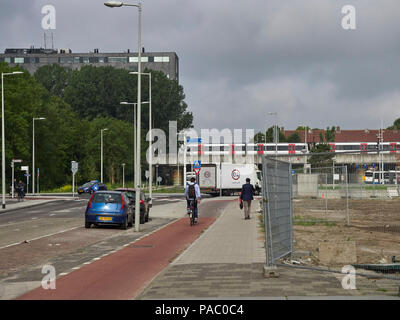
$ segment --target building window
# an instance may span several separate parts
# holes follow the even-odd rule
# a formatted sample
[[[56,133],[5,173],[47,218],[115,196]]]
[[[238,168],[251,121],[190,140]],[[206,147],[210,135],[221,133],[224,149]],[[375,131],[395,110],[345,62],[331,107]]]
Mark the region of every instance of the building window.
[[[76,57],[78,56],[74,57],[74,63],[80,64],[78,63],[82,62],[80,61],[80,57]]]
[[[4,60],[4,62],[9,63],[11,63],[11,57],[5,57]]]
[[[108,57],[108,62],[113,63],[113,62],[116,63],[126,63],[127,61],[127,57]]]
[[[105,58],[103,57],[99,57],[98,60],[99,63],[105,63]]]
[[[158,56],[154,57],[154,62],[167,62],[167,63],[169,62],[169,58],[168,56],[166,57],[156,57]]]
[[[60,57],[60,63],[63,64],[70,64],[74,63],[74,58],[72,57]]]
[[[148,62],[154,62],[154,57],[150,56],[152,57],[148,57]]]
[[[138,57],[129,57],[129,63],[138,63]],[[147,57],[141,57],[141,62],[144,63],[149,62],[149,57],[145,56]]]
[[[91,61],[89,61],[89,57],[83,57],[83,63],[87,64]]]
[[[14,59],[14,63],[19,64],[24,63],[24,58],[22,57],[15,57]]]

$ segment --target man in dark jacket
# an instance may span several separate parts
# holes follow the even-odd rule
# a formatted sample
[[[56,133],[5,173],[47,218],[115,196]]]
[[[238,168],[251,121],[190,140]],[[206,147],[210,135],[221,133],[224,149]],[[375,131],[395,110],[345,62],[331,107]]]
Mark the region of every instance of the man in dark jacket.
[[[254,198],[253,197],[255,189],[253,185],[251,184],[250,183],[250,179],[248,178],[246,178],[246,184],[243,185],[240,197],[241,199],[244,203],[244,207],[245,219],[250,219],[251,203],[251,202]]]

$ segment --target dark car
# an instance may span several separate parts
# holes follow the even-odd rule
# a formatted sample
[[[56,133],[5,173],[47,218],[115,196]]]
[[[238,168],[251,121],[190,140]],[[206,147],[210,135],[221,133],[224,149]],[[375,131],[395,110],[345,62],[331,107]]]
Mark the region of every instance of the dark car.
[[[151,200],[150,198],[146,198],[144,193],[141,190],[140,201],[140,223],[142,224],[149,221],[149,211],[151,207],[151,204],[149,203]],[[134,215],[135,217],[135,208],[136,190],[133,188],[117,188],[119,189],[115,189],[115,191],[125,192],[130,201],[130,203],[133,209]]]
[[[77,190],[78,194],[88,193],[91,194],[97,191],[103,190],[107,190],[107,189],[106,185],[102,183],[97,180],[93,180],[93,181],[88,182],[79,187],[78,188]]]
[[[98,191],[92,195],[88,203],[85,213],[85,227],[90,228],[91,224],[95,224],[96,226],[103,225],[118,225],[123,229],[127,229],[127,226],[133,226],[134,212],[129,204],[129,199],[125,192],[111,191]]]

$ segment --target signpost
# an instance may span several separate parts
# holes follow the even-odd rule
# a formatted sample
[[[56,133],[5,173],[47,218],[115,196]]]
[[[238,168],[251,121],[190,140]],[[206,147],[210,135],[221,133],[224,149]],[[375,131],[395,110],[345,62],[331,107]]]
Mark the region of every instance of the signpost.
[[[23,175],[26,176],[27,181],[27,185],[26,192],[27,194],[29,190],[29,175],[30,177],[29,170],[29,166],[21,166],[21,170],[27,172]]]
[[[194,160],[193,169],[197,177],[197,179],[196,179],[199,184],[199,178],[198,178],[201,168],[201,162],[200,160],[196,160],[195,162]]]
[[[72,180],[72,194],[74,199],[75,183],[75,178],[74,178],[76,173],[78,170],[78,162],[74,161],[71,161]]]
[[[12,159],[11,163],[12,173],[12,189],[11,194],[12,192],[12,198],[14,198],[15,183],[14,182],[14,167],[15,167],[14,163],[22,163],[23,160],[17,159]]]

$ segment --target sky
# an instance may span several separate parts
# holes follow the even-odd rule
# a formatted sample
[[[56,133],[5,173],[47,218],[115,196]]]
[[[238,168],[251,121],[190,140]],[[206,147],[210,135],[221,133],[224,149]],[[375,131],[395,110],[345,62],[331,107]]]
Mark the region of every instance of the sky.
[[[312,128],[325,128],[329,126],[339,126],[343,129],[371,129],[390,126],[400,115],[400,4],[398,0],[229,0],[142,0],[142,45],[147,52],[175,51],[179,58],[180,83],[184,89],[189,110],[194,113],[194,129],[252,129],[256,131],[270,127],[276,123],[287,130],[306,125]],[[53,32],[54,48],[70,48],[75,53],[88,52],[97,47],[100,52],[123,52],[129,49],[133,52],[137,50],[138,16],[136,7],[108,8],[100,0],[0,0],[0,52],[7,48],[44,47],[42,23],[44,5],[53,5],[56,10],[56,28]],[[348,12],[342,13],[344,5],[352,5],[355,9],[355,29],[344,29],[341,20],[348,21]],[[278,115],[268,115],[274,111]]]

